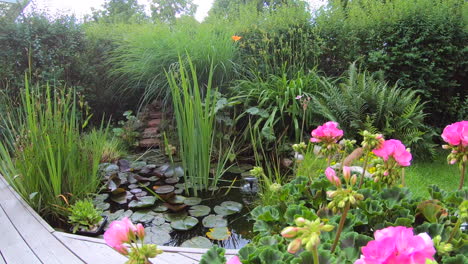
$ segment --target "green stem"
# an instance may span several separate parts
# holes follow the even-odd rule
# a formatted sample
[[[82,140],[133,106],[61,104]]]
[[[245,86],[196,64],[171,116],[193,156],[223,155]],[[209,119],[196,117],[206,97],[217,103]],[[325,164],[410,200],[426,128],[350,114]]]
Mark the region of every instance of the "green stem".
[[[318,251],[317,246],[314,246],[312,253],[313,255],[313,260],[314,260],[313,264],[319,264],[319,262]]]
[[[464,184],[464,180],[466,168],[466,163],[467,163],[466,161],[462,163],[461,172],[460,184],[458,190],[461,190],[463,188]]]
[[[331,250],[332,254],[334,252],[338,243],[341,233],[343,229],[347,214],[350,208],[350,204],[351,203],[347,202],[341,217],[338,228],[336,236],[333,244]]]
[[[460,218],[459,218],[456,223],[450,234],[450,236],[447,242],[448,243],[452,242],[451,241],[454,237],[457,230],[460,230],[461,220]]]
[[[300,141],[302,142],[303,138],[303,134],[305,122],[306,109],[303,108],[303,118],[302,122],[301,131]]]
[[[405,187],[405,172],[404,168],[402,168],[401,181],[403,187]]]
[[[327,158],[327,168],[330,167],[331,161],[331,156],[330,154]]]
[[[364,177],[365,177],[365,173],[367,168],[369,155],[369,152],[367,152],[366,155],[363,166],[363,171],[360,178],[359,189],[360,189],[363,183]]]

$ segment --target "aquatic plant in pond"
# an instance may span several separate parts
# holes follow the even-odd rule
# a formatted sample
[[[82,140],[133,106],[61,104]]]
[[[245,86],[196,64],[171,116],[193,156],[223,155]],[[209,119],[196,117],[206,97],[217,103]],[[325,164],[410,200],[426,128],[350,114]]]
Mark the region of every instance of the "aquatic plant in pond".
[[[211,158],[213,147],[213,138],[215,129],[214,122],[216,111],[216,94],[213,90],[212,84],[213,68],[213,64],[209,74],[207,86],[200,88],[195,68],[190,59],[188,59],[188,63],[189,71],[186,66],[180,58],[179,63],[179,70],[176,72],[172,71],[166,74],[170,85],[174,108],[174,113],[177,125],[177,133],[179,141],[180,156],[182,160],[184,170],[185,190],[189,194],[189,188],[187,184],[190,183],[192,192],[196,197],[201,190],[206,190],[210,187],[215,187],[221,174],[215,174],[210,180]]]
[[[86,104],[78,97],[73,89],[53,90],[48,86],[31,85],[26,78],[25,86],[20,107],[15,119],[5,123],[7,129],[14,137],[14,141],[0,141],[0,172],[22,197],[26,201],[43,217],[50,220],[60,219],[66,222],[67,210],[67,203],[72,203],[76,200],[84,198],[89,194],[96,192],[100,182],[97,172],[107,137],[107,129],[99,129],[94,132],[93,136],[84,138],[81,132],[87,125],[90,116],[87,111]]]

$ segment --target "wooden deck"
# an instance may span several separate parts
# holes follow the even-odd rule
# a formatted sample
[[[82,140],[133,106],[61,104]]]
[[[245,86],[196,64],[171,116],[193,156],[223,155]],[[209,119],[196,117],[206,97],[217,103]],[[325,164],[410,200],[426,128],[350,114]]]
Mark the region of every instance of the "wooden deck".
[[[117,264],[126,262],[126,258],[115,251],[104,243],[103,239],[85,237],[56,231],[47,223],[9,186],[4,178],[0,174],[0,264],[20,264],[24,263],[31,264],[41,263],[48,264],[62,263],[69,264],[81,263],[100,264]],[[158,246],[165,252],[156,258],[152,259],[153,263],[164,264],[186,264],[199,263],[201,256],[207,249],[201,249]],[[237,253],[237,250],[226,250],[226,257],[228,260]]]

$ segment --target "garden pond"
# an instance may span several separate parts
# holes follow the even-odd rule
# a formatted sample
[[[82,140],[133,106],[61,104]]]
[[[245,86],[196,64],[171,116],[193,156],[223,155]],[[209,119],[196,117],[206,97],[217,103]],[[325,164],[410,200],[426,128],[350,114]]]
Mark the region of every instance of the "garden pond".
[[[250,165],[232,166],[219,182],[217,187],[200,193],[195,197],[186,193],[182,166],[177,162],[169,162],[158,150],[152,150],[140,155],[134,155],[113,163],[104,163],[100,165],[100,172],[103,178],[103,189],[94,199],[95,206],[104,211],[103,215],[108,216],[107,229],[110,222],[127,217],[134,223],[143,223],[147,234],[145,240],[149,243],[167,246],[177,246],[197,248],[209,248],[214,244],[229,249],[239,249],[248,243],[253,235],[252,230],[253,222],[249,220],[250,209],[254,207],[253,203],[256,193],[256,184],[249,175]]]

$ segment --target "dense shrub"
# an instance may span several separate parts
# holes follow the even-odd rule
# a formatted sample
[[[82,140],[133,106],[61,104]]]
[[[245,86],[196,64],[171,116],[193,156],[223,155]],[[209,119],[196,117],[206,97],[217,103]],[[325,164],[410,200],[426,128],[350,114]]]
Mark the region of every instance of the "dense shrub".
[[[56,82],[63,81],[68,84],[76,84],[77,78],[77,74],[76,69],[81,62],[77,59],[77,55],[84,53],[84,36],[79,25],[74,17],[66,16],[59,17],[52,21],[50,18],[43,14],[32,14],[34,15],[20,18],[18,22],[0,21],[0,58],[0,89],[5,90],[8,95],[18,96],[19,91],[24,85],[24,74],[28,71],[32,82],[50,82],[51,86]]]
[[[321,61],[321,69],[332,75],[336,75],[346,68],[349,63],[359,58],[370,71],[383,71],[387,81],[392,83],[399,81],[400,87],[410,89],[417,89],[422,91],[423,98],[429,101],[427,108],[431,124],[439,125],[441,120],[445,123],[456,120],[461,115],[467,117],[466,109],[462,107],[468,95],[466,91],[467,53],[466,44],[468,40],[467,22],[466,17],[468,6],[467,1],[457,0],[440,1],[428,0],[403,0],[385,1],[364,0],[360,1],[348,1],[345,7],[333,1],[328,7],[321,10],[316,19],[322,37],[326,43],[323,47]]]
[[[313,98],[311,110],[324,120],[333,120],[339,123],[346,133],[347,137],[355,139],[359,136],[358,132],[364,130],[375,130],[383,133],[390,138],[399,138],[418,155],[430,155],[433,150],[431,130],[426,126],[424,120],[426,116],[424,109],[425,103],[421,101],[418,90],[403,90],[396,85],[392,86],[367,72],[359,72],[355,64],[351,64],[345,79],[332,80],[325,78],[321,78],[320,85],[320,92]]]

